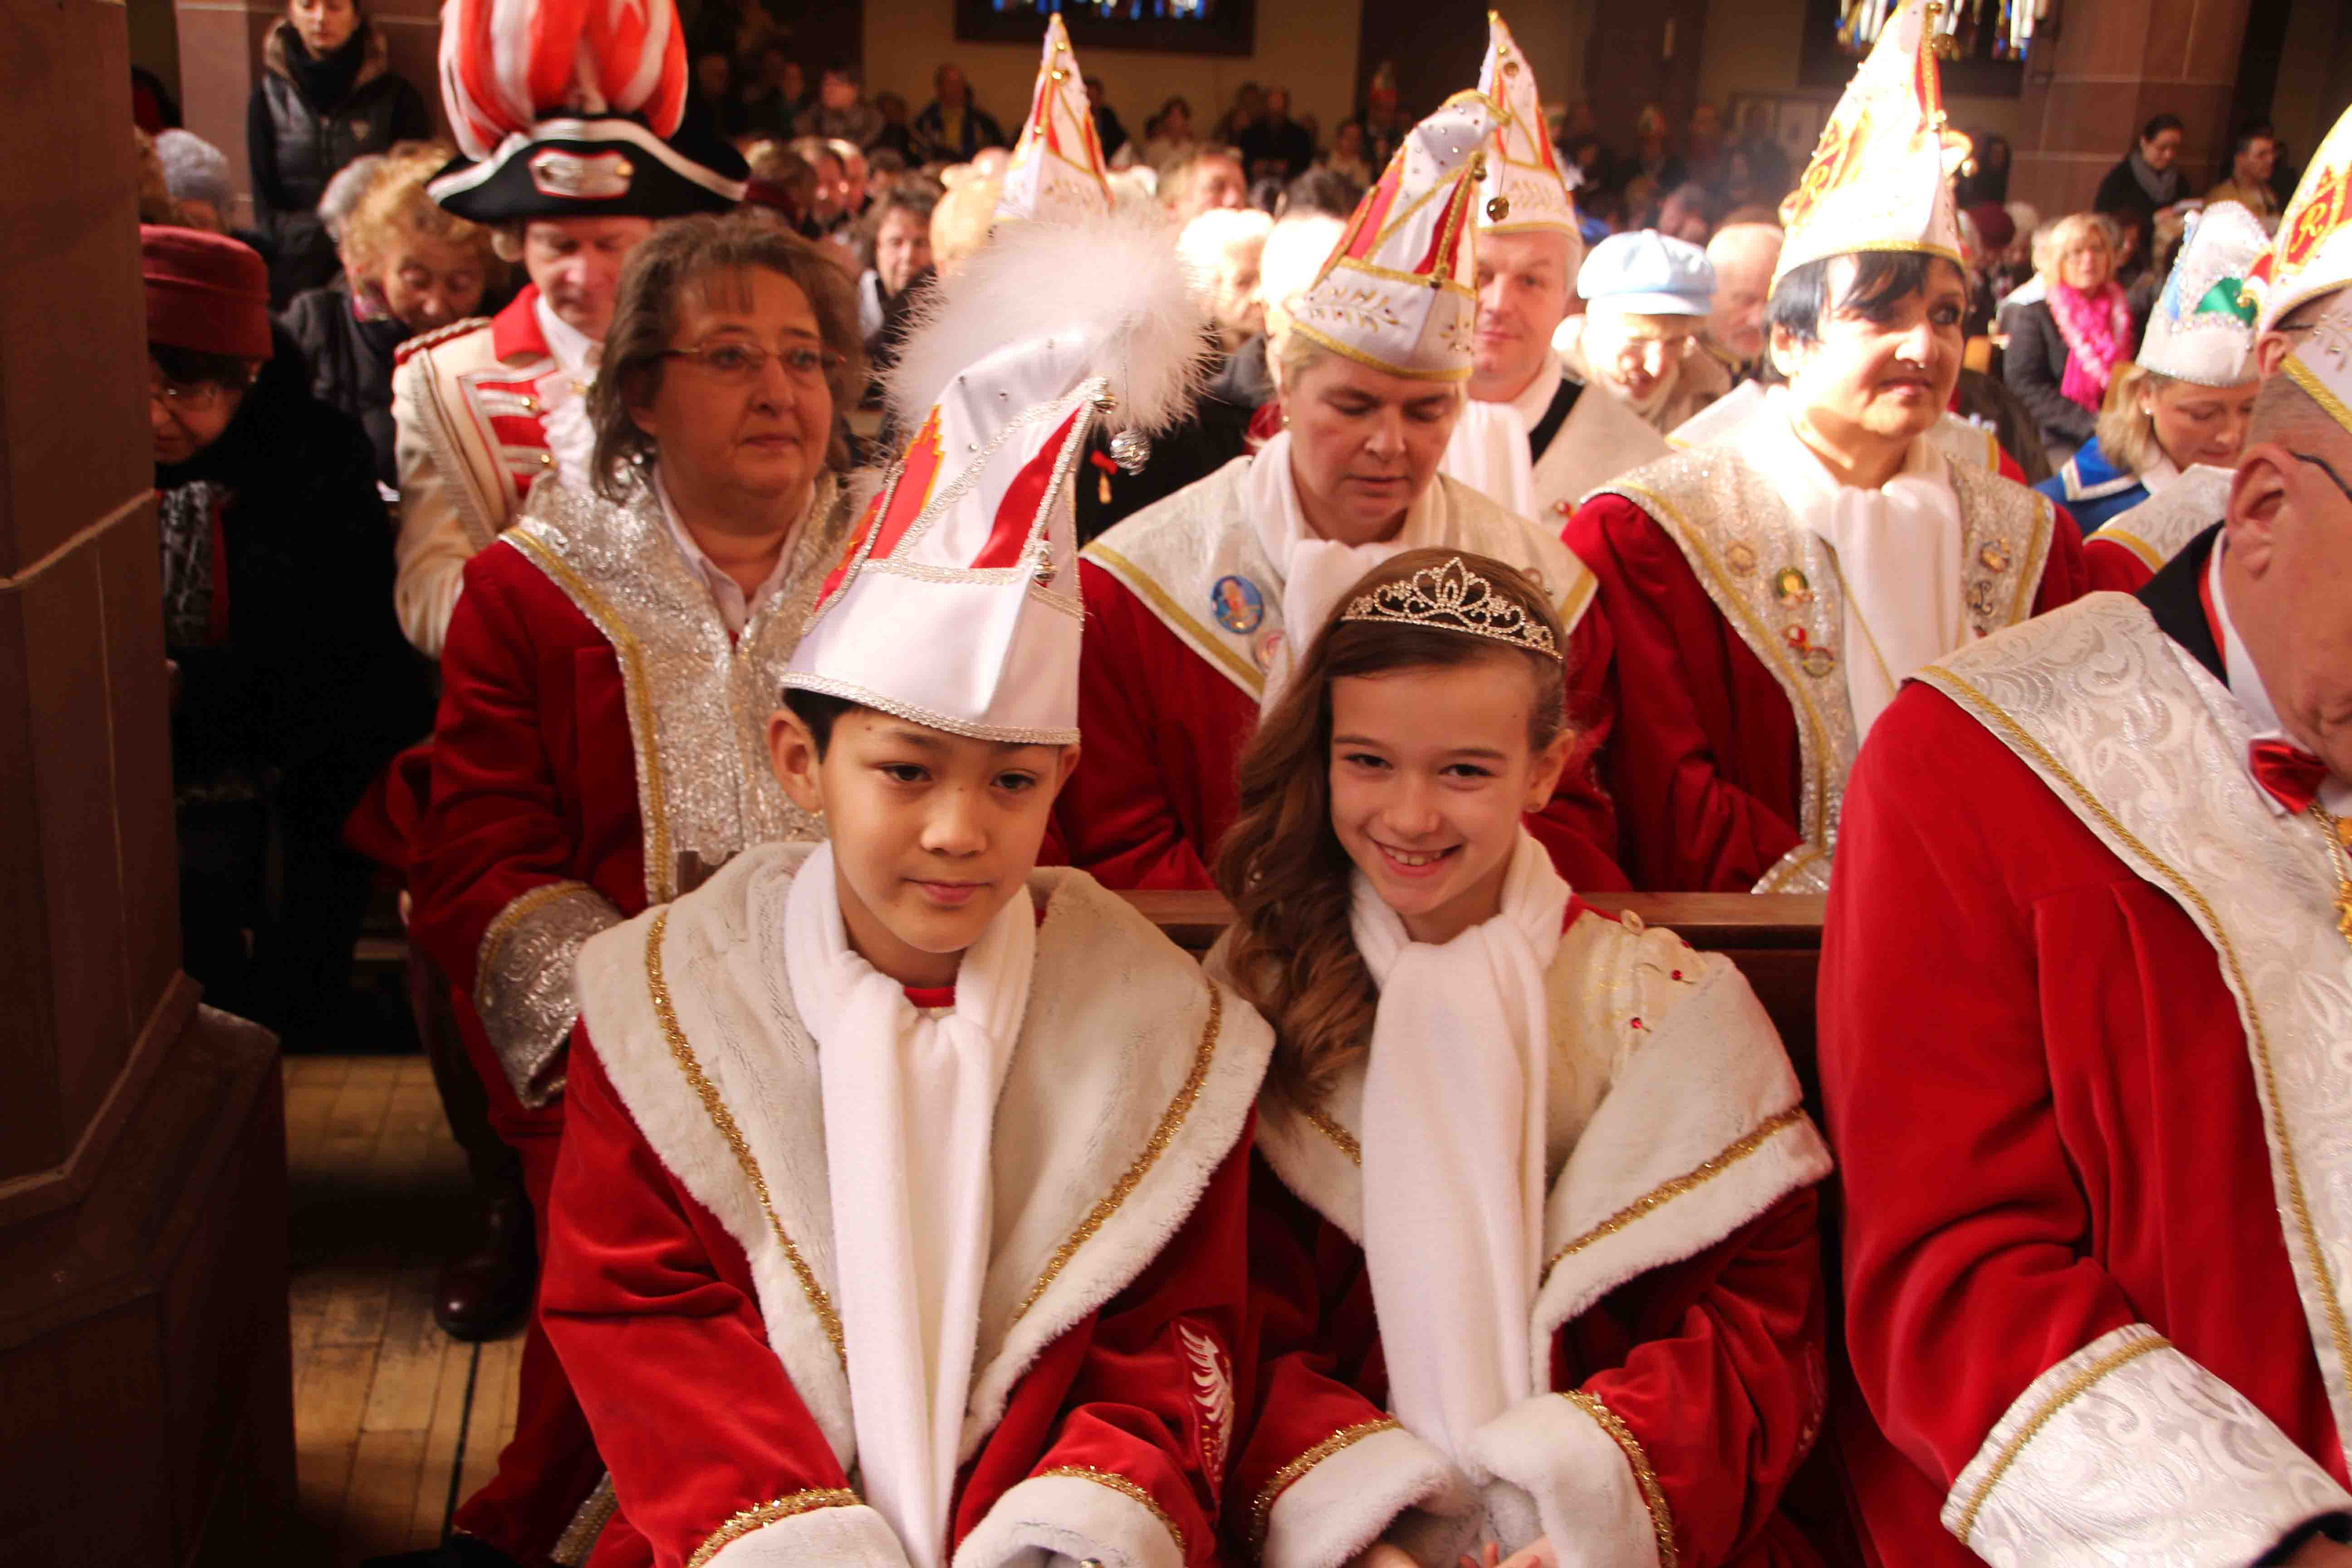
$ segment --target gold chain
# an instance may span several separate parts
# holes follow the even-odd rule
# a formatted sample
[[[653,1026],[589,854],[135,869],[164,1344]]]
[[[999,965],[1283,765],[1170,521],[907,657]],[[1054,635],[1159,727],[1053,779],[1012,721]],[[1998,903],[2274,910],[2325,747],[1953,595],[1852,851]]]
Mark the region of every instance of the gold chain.
[[[2352,819],[2339,818],[2314,801],[2308,811],[2321,827],[2337,880],[2335,906],[2337,928],[2347,942],[2352,944],[2352,847],[2347,847],[2347,834],[2352,834]]]

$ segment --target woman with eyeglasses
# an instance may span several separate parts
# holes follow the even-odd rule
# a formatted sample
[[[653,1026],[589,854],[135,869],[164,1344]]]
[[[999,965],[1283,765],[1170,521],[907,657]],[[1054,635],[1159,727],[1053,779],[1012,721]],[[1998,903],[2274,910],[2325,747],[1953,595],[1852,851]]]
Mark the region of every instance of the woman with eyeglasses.
[[[432,752],[429,807],[410,837],[411,935],[450,980],[467,1050],[490,1092],[499,1133],[515,1147],[541,1223],[565,1115],[566,1048],[576,1013],[572,959],[590,935],[691,889],[740,851],[768,839],[820,837],[822,824],[789,803],[769,767],[762,730],[822,576],[836,559],[865,496],[846,477],[851,453],[839,415],[862,384],[863,366],[850,280],[807,242],[752,216],[685,217],[659,227],[630,254],[587,404],[595,438],[586,489],[551,476],[534,486],[520,519],[468,562],[442,657],[442,699]],[[499,1479],[466,1507],[512,1541],[538,1540],[572,1492],[593,1487],[602,1470],[535,1319],[522,1355],[525,1386],[555,1391],[502,1456]]]
[[[264,1021],[295,1047],[351,1021],[337,1015],[372,879],[340,839],[341,826],[377,767],[425,721],[425,688],[392,617],[390,541],[369,442],[357,423],[311,396],[299,349],[270,324],[267,265],[254,250],[222,235],[150,226],[140,231],[148,311],[149,412],[158,498],[166,658],[171,664],[173,764],[178,805],[184,962],[214,1005]],[[274,894],[266,890],[263,865],[273,839],[283,868]]]

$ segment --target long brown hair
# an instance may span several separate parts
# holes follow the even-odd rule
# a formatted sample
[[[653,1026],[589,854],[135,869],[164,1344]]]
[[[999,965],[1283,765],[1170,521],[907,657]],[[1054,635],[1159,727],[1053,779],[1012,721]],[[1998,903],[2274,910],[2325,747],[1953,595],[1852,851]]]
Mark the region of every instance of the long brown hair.
[[[1404,551],[1361,578],[1341,595],[1240,762],[1238,811],[1215,856],[1214,879],[1236,910],[1224,957],[1235,989],[1272,1024],[1277,1036],[1271,1076],[1295,1101],[1310,1104],[1369,1041],[1377,1007],[1377,990],[1353,940],[1350,922],[1352,864],[1331,826],[1329,768],[1334,681],[1412,668],[1455,668],[1482,660],[1525,666],[1536,682],[1528,745],[1539,752],[1567,730],[1566,672],[1562,658],[1461,631],[1391,621],[1350,621],[1340,618],[1356,597],[1459,559],[1566,647],[1566,633],[1546,596],[1520,572],[1490,558],[1442,548]]]

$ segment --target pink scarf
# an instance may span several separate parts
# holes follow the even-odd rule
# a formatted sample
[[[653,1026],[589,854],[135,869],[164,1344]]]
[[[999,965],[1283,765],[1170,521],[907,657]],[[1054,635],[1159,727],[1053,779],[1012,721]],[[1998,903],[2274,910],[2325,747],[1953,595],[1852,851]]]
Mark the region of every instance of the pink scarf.
[[[2061,390],[2068,399],[2095,413],[2100,410],[2115,362],[2121,356],[2129,333],[2129,316],[2125,292],[2111,279],[2096,293],[2089,295],[2061,283],[2053,283],[2046,295],[2052,312],[2069,351]]]

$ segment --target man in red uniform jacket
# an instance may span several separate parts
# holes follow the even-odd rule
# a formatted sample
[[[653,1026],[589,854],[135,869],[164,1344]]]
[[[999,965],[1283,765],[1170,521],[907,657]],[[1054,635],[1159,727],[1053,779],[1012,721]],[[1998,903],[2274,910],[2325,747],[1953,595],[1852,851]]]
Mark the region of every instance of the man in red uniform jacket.
[[[2085,590],[2079,534],[2048,501],[1974,462],[1956,460],[1936,433],[1960,370],[1966,286],[1949,186],[1937,71],[1923,5],[1900,7],[1839,103],[1804,180],[1782,208],[1788,230],[1769,305],[1773,364],[1789,379],[1725,440],[1643,467],[1593,494],[1570,520],[1563,538],[1593,573],[1616,648],[1604,700],[1619,715],[1601,768],[1620,811],[1620,861],[1638,889],[1821,892],[1826,885],[1844,781],[1857,746],[1903,677],[1956,647],[2074,598]]]
[[[2352,1079],[2343,1058],[2352,986],[2352,893],[2344,816],[2352,805],[2352,500],[2349,310],[2334,321],[2288,326],[2267,342],[2294,354],[2263,392],[2222,522],[2199,537],[2135,596],[2103,593],[1929,666],[1890,708],[1854,771],[1831,900],[1820,996],[1822,1079],[1845,1185],[1847,1327],[1855,1375],[1877,1423],[1843,1423],[1843,1447],[1876,1557],[1888,1563],[2352,1563],[2344,1434],[2351,1430]]]

